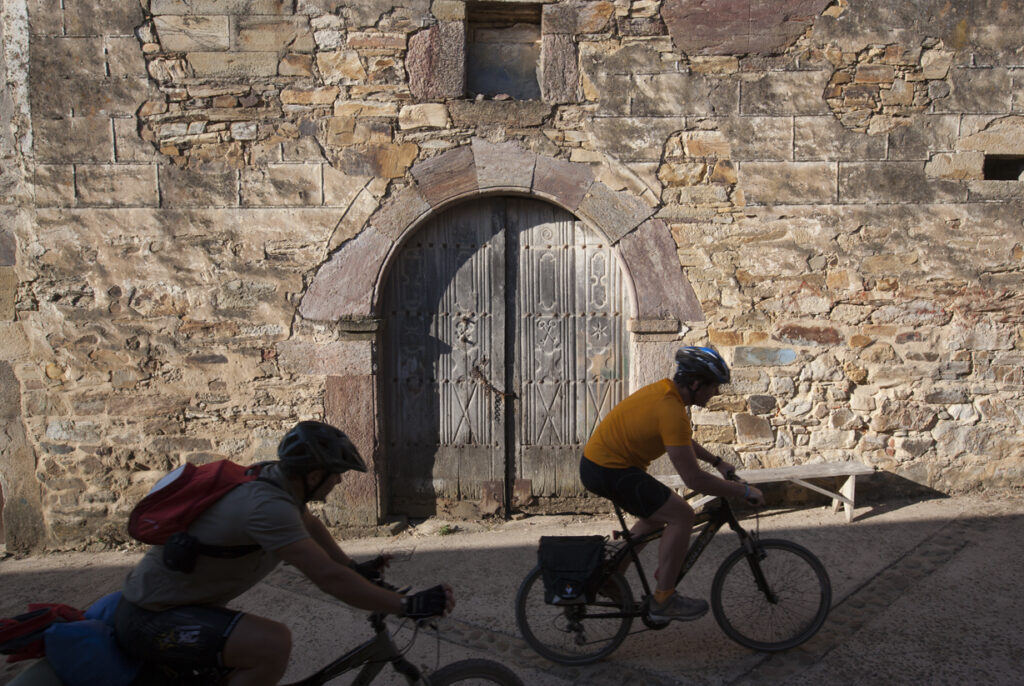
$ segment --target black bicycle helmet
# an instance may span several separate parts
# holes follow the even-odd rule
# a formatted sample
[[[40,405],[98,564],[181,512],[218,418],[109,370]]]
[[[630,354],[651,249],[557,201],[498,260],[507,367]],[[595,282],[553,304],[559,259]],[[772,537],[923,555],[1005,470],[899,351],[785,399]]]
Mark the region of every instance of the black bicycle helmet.
[[[731,377],[729,367],[719,353],[712,348],[691,346],[679,348],[675,353],[676,369],[674,380],[677,384],[686,385],[688,380],[693,379],[712,384],[729,384]]]
[[[367,466],[354,445],[345,433],[334,427],[318,421],[300,421],[280,441],[277,451],[281,470],[288,475],[301,475],[314,470],[324,470],[330,473],[341,473],[351,470],[366,472]]]

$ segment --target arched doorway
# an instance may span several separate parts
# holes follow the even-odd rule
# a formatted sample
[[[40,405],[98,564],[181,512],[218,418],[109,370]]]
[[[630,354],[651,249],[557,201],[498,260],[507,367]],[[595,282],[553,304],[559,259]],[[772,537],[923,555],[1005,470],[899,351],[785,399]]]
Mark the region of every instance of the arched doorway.
[[[386,510],[417,516],[434,514],[439,500],[481,500],[509,502],[513,488],[540,496],[578,496],[577,466],[580,452],[595,424],[627,391],[626,283],[611,246],[568,211],[535,199],[505,196],[482,197],[440,211],[403,244],[384,285],[381,311],[384,322],[380,373]]]

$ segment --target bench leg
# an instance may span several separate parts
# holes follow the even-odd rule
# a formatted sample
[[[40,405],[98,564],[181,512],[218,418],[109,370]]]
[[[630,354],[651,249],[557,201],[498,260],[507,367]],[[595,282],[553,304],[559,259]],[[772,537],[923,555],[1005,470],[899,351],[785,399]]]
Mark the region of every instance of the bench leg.
[[[855,490],[856,475],[850,475],[840,490],[840,494],[846,497],[843,503],[847,524],[853,521],[854,514]],[[834,501],[835,505],[840,501]]]

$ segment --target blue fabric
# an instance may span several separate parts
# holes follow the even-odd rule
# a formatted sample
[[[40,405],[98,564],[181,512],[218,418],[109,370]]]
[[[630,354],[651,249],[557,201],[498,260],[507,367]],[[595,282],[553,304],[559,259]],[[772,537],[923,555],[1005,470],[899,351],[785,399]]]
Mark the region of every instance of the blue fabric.
[[[117,592],[100,599],[85,612],[86,619],[80,621],[53,624],[44,633],[46,658],[65,686],[94,686],[101,683],[107,686],[128,686],[136,678],[140,665],[129,658],[119,650],[114,634],[113,619],[121,594]]]

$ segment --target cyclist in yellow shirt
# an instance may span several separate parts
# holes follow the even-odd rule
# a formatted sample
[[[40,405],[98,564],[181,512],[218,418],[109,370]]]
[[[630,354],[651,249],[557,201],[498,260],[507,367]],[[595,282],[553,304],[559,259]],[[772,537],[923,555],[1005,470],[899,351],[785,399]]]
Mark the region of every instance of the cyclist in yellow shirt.
[[[589,491],[611,500],[639,519],[631,530],[634,535],[643,535],[664,527],[658,555],[657,585],[650,609],[650,619],[657,621],[698,619],[708,611],[708,604],[705,600],[682,597],[673,588],[685,558],[694,521],[694,512],[691,506],[670,488],[647,473],[649,464],[666,452],[687,488],[708,495],[742,497],[753,504],[764,504],[760,489],[714,476],[698,467],[698,459],[707,462],[725,477],[736,470],[732,465],[707,451],[693,439],[688,405],[703,406],[719,392],[720,385],[730,383],[730,371],[722,357],[714,349],[703,347],[683,347],[675,353],[676,370],[672,379],[665,379],[641,388],[623,400],[600,422],[585,447],[580,466],[581,482]]]

